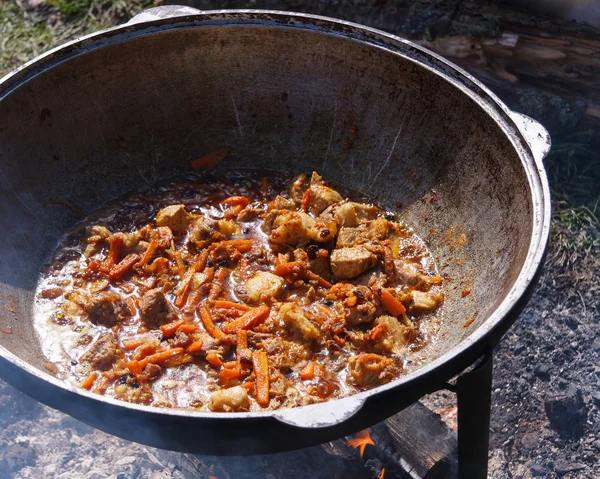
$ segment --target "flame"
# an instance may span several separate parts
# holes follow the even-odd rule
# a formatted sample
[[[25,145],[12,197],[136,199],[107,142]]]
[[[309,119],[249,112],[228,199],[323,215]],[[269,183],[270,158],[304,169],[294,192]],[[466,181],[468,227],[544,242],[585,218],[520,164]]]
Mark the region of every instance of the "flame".
[[[348,447],[359,448],[360,452],[360,458],[362,459],[365,447],[369,444],[374,446],[375,444],[371,438],[368,430],[364,430],[358,433],[356,437],[348,440],[346,444]]]
[[[378,479],[384,479],[385,473],[385,468],[382,468],[380,473],[378,477]]]

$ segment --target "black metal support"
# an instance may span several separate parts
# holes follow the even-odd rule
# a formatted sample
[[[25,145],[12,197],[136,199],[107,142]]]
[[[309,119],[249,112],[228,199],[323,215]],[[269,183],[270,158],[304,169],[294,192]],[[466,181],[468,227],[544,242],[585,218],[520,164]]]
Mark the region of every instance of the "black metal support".
[[[492,354],[490,350],[473,369],[461,375],[457,380],[454,389],[457,395],[458,415],[458,461],[459,479],[487,479],[487,474],[492,382]]]

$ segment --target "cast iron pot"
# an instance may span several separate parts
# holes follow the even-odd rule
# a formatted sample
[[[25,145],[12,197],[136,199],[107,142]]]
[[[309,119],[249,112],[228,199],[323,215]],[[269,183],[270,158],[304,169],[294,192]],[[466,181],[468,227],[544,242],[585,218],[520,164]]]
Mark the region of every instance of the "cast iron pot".
[[[0,299],[15,308],[0,308],[0,325],[13,334],[0,333],[0,375],[9,383],[42,402],[106,432],[156,447],[212,454],[243,454],[272,452],[308,446],[350,434],[394,414],[461,371],[496,344],[521,311],[538,275],[547,242],[550,217],[549,189],[541,160],[550,147],[547,132],[532,120],[511,111],[478,81],[441,57],[406,40],[359,25],[316,16],[270,11],[199,11],[183,7],[166,7],[145,12],[128,24],[91,35],[48,52],[5,77],[0,83]],[[381,205],[397,211],[427,241],[446,279],[444,319],[439,339],[424,351],[428,360],[424,367],[387,385],[341,400],[288,410],[229,414],[155,408],[116,401],[69,386],[48,372],[32,322],[32,308],[39,271],[61,239],[81,218],[62,203],[66,201],[87,214],[121,194],[147,187],[162,178],[188,171],[190,161],[225,145],[233,150],[221,167],[239,170],[261,168],[294,174],[315,170],[334,183],[365,193]],[[471,294],[463,299],[460,292],[470,285]]]

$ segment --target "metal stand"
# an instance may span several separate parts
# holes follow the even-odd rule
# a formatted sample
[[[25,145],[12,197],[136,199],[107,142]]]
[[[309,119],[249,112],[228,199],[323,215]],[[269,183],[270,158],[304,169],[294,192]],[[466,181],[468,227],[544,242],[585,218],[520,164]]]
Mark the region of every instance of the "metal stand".
[[[474,368],[458,377],[456,383],[451,389],[457,393],[458,417],[458,463],[459,479],[487,479],[490,416],[492,379],[492,355],[489,351]]]

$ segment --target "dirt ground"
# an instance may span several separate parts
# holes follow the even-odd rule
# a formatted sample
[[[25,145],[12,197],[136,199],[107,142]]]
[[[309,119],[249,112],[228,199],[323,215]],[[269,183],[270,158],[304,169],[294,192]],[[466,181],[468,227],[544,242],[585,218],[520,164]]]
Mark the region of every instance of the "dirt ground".
[[[537,477],[600,478],[600,246],[598,201],[600,194],[600,125],[587,115],[594,101],[583,91],[578,98],[564,98],[533,82],[523,95],[497,91],[510,105],[550,126],[554,148],[546,163],[553,193],[553,225],[551,243],[542,279],[527,307],[495,352],[489,476],[496,479]],[[37,403],[0,381],[0,477],[29,478],[99,478],[244,477],[286,477],[289,473],[288,464],[308,457],[306,451],[255,458],[250,461],[232,460],[226,471],[215,458],[202,458],[148,448],[96,431],[65,415]],[[137,11],[155,3],[151,0],[0,0],[0,75],[47,49],[82,34],[124,21]],[[390,4],[409,5],[413,16],[398,27],[396,33],[406,32],[435,46],[427,26],[438,10],[446,9],[458,17],[468,1],[367,2],[358,0],[333,2],[267,1],[216,2],[193,0],[182,2],[202,7],[272,8],[314,11],[380,27],[390,25],[385,13]],[[348,465],[335,469],[339,456],[320,454],[324,464],[313,464],[294,473],[299,477],[348,477]],[[448,394],[439,394],[424,401],[442,412],[449,425],[453,419],[453,397]],[[352,470],[356,477],[376,477],[379,471]],[[584,33],[597,42],[600,32],[586,28]],[[354,462],[362,464],[354,450],[346,451]],[[486,77],[481,79],[494,87],[495,82]],[[378,14],[373,14],[370,4],[375,4]],[[454,34],[449,25],[444,34]]]

